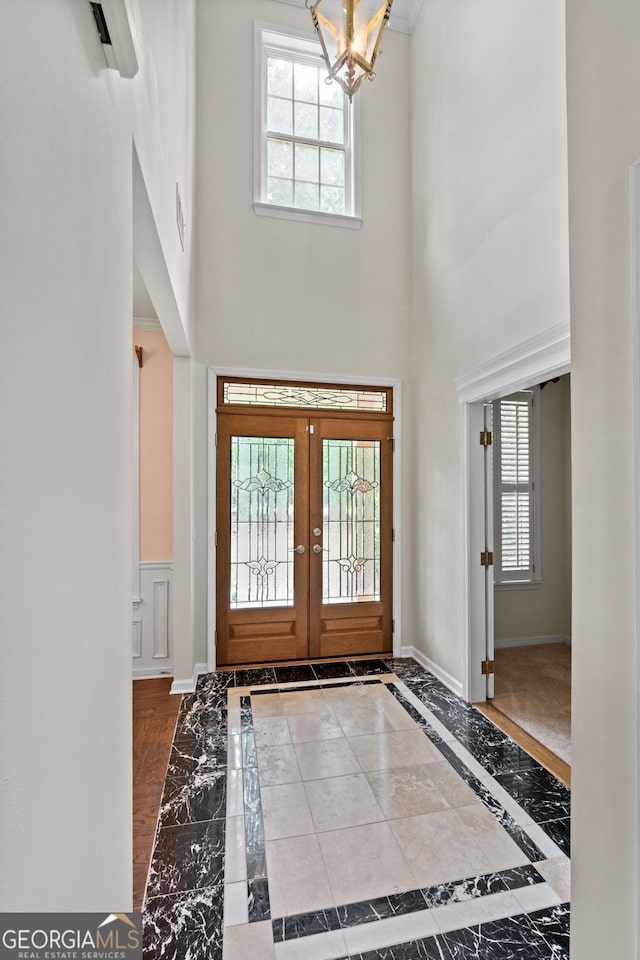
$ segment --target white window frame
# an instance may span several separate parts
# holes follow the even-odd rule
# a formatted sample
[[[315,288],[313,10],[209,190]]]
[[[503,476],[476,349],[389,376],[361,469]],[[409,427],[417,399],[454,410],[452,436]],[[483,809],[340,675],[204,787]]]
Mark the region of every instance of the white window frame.
[[[360,213],[360,170],[359,166],[360,126],[358,102],[352,104],[345,95],[345,207],[348,212],[343,215],[276,205],[267,201],[266,154],[267,150],[266,107],[266,60],[269,55],[277,55],[326,68],[319,43],[313,34],[260,22],[254,23],[254,210],[257,215],[355,229],[359,229],[362,224]]]
[[[494,585],[497,590],[539,589],[543,585],[542,566],[541,533],[540,472],[540,416],[539,385],[495,400],[494,402],[493,420],[494,476]],[[501,428],[500,403],[509,400],[526,400],[529,405],[530,426],[529,443],[529,482],[531,538],[531,564],[528,571],[504,571],[502,567],[502,537]]]

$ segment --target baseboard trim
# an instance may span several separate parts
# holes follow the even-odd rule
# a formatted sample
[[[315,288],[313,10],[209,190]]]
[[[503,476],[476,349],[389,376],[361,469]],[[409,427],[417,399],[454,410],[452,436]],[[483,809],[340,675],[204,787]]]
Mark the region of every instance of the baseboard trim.
[[[157,670],[147,670],[143,669],[137,670],[133,669],[132,676],[133,680],[157,679],[164,678],[169,678],[173,675],[167,671]]]
[[[401,657],[412,657],[446,686],[459,697],[463,697],[463,690],[462,683],[456,679],[446,671],[439,666],[418,649],[412,646],[404,646],[401,649]]]
[[[546,635],[544,636],[537,636],[503,639],[494,641],[494,645],[496,649],[502,648],[519,647],[548,644],[555,644],[562,643],[571,647],[571,637],[564,635]]]
[[[198,678],[200,675],[209,672],[207,663],[197,663],[194,667],[193,675],[191,679],[177,680],[173,681],[170,692],[172,694],[186,694],[195,692]]]

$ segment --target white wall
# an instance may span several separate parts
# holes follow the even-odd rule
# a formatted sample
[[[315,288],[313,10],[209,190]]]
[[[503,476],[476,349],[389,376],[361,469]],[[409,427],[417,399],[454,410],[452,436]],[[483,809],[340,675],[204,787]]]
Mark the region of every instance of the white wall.
[[[173,135],[162,109],[136,112],[133,87],[107,69],[89,4],[78,0],[23,0],[4,5],[0,43],[3,71],[0,99],[3,133],[0,143],[0,319],[3,347],[0,356],[1,445],[4,463],[0,472],[0,651],[0,754],[2,758],[0,801],[0,900],[5,910],[125,911],[131,908],[131,450],[132,160],[134,131],[141,148],[149,192],[156,210],[175,192],[176,173],[143,147]],[[144,26],[155,31],[151,50],[172,50],[172,36],[187,37],[191,2],[140,2]],[[175,69],[177,91],[185,89],[176,71],[188,67],[182,56],[157,69],[157,74]],[[176,279],[175,303],[187,300]],[[173,251],[161,248],[165,270]],[[153,88],[142,76],[132,82]]]
[[[409,172],[409,37],[387,31],[377,79],[359,93],[362,114],[362,228],[357,230],[259,217],[253,212],[253,26],[255,19],[313,32],[309,11],[269,0],[247,0],[231,3],[197,0],[198,71],[197,230],[196,361],[193,370],[197,422],[196,456],[206,451],[205,367],[233,367],[358,377],[401,377],[405,364],[409,310],[410,177]],[[207,659],[202,627],[206,622],[206,490],[196,482],[195,521],[196,662]]]
[[[358,231],[255,216],[253,206],[253,23],[256,19],[313,31],[309,11],[267,0],[220,3],[198,0],[198,209],[197,358],[202,364],[343,374],[347,377],[401,375],[403,364],[409,308],[409,197],[408,36],[387,32],[377,80],[359,93],[363,113],[362,192],[363,227]]]
[[[412,322],[405,408],[408,412],[404,496],[413,506],[405,536],[405,632],[424,653],[455,678],[462,680],[464,585],[461,417],[454,378],[569,317],[566,191],[566,146],[564,26],[562,3],[552,0],[532,4],[527,0],[427,0],[412,36]]]
[[[570,438],[570,375],[565,375],[556,383],[550,382],[539,393],[540,453],[540,505],[543,584],[539,588],[522,590],[496,588],[494,605],[495,617],[495,641],[540,637],[571,638],[571,502],[570,491],[571,461]]]
[[[567,0],[567,55],[572,332],[572,417],[574,563],[573,568],[574,639],[572,723],[574,731],[572,774],[573,796],[573,878],[572,955],[584,960],[637,956],[637,873],[636,780],[637,714],[635,684],[633,514],[633,427],[629,180],[629,166],[640,157],[640,88],[638,84],[638,37],[640,33],[640,8],[631,0]]]

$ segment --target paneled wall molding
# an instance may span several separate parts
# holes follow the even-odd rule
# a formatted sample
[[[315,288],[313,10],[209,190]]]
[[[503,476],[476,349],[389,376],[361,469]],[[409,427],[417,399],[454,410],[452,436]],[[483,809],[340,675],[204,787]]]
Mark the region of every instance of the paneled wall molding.
[[[161,331],[162,327],[159,320],[152,318],[143,318],[133,317],[133,330],[142,330]]]
[[[173,560],[165,561],[144,561],[139,563],[140,579],[140,600],[133,601],[132,638],[133,678],[138,679],[173,675],[173,653],[171,631],[171,616]]]

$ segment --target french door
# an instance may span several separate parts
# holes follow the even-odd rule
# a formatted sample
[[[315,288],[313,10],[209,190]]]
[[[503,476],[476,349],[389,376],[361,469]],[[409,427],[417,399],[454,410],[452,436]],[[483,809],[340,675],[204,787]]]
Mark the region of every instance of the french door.
[[[220,665],[389,652],[392,648],[392,418],[363,414],[301,410],[241,411],[217,408],[217,658]]]

